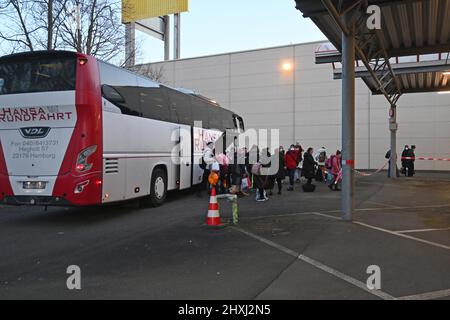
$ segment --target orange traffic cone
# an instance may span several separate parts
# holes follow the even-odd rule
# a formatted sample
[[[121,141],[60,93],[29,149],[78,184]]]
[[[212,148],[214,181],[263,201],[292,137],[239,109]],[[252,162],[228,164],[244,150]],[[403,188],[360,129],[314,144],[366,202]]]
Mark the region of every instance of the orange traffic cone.
[[[216,190],[215,187],[212,187],[209,205],[207,218],[206,225],[211,226],[220,226],[222,225],[220,216],[219,207],[217,200]]]

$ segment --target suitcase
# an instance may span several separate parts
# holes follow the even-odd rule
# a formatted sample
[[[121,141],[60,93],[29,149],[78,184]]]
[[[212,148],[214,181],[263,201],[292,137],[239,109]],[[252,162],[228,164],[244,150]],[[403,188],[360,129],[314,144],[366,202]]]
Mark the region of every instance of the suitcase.
[[[302,185],[302,188],[304,192],[314,192],[316,188],[317,187],[313,184],[306,184]]]

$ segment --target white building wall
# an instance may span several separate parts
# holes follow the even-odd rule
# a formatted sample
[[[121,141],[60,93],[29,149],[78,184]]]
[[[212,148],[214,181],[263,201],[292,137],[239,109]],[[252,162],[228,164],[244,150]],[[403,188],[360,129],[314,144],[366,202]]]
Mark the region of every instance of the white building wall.
[[[320,42],[295,45],[166,62],[151,64],[151,68],[162,71],[163,76],[161,82],[173,87],[182,87],[196,90],[201,94],[217,101],[223,106],[243,116],[247,128],[266,129],[280,129],[280,143],[286,147],[299,140],[304,149],[310,146],[317,148],[324,146],[332,153],[341,147],[341,82],[333,79],[332,68],[330,64],[316,65],[314,53]],[[417,144],[416,156],[450,157],[450,95],[439,95],[435,93],[402,95],[398,104],[398,154],[405,145]],[[372,96],[363,81],[356,79],[356,167],[362,169],[377,169],[385,163],[384,155],[389,148],[390,136],[388,128],[388,104],[383,96]],[[450,162],[416,161],[417,169],[450,170]],[[291,71],[281,70],[284,62],[292,63],[295,68]]]

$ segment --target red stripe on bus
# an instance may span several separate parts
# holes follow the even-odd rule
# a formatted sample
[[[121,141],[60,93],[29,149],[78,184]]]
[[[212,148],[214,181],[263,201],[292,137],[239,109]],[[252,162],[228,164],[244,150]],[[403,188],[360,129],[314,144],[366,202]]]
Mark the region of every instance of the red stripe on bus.
[[[102,194],[102,184],[94,183],[97,181],[102,181],[103,161],[102,118],[102,103],[100,77],[98,63],[95,58],[87,55],[77,54],[79,59],[86,59],[87,63],[81,65],[77,63],[76,88],[76,100],[77,122],[64,158],[54,189],[53,196],[64,198],[74,205],[90,205],[101,204]],[[89,157],[89,162],[93,164],[92,169],[87,173],[79,173],[75,169],[78,154],[85,149],[93,145],[97,145],[97,149],[95,153]],[[92,182],[87,185],[82,193],[78,194],[74,193],[75,187],[80,183],[89,179]]]
[[[2,145],[0,140],[0,201],[4,199],[5,196],[14,196],[13,191],[10,182],[8,174],[7,167],[3,151]]]

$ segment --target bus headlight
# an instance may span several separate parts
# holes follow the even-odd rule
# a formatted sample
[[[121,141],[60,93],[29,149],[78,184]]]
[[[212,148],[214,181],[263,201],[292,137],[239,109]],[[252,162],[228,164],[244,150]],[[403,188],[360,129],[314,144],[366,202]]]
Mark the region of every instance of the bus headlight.
[[[91,169],[92,169],[93,164],[92,163],[88,163],[88,157],[95,153],[97,149],[96,145],[89,147],[80,152],[78,156],[76,166],[76,170],[80,172],[85,172]]]

